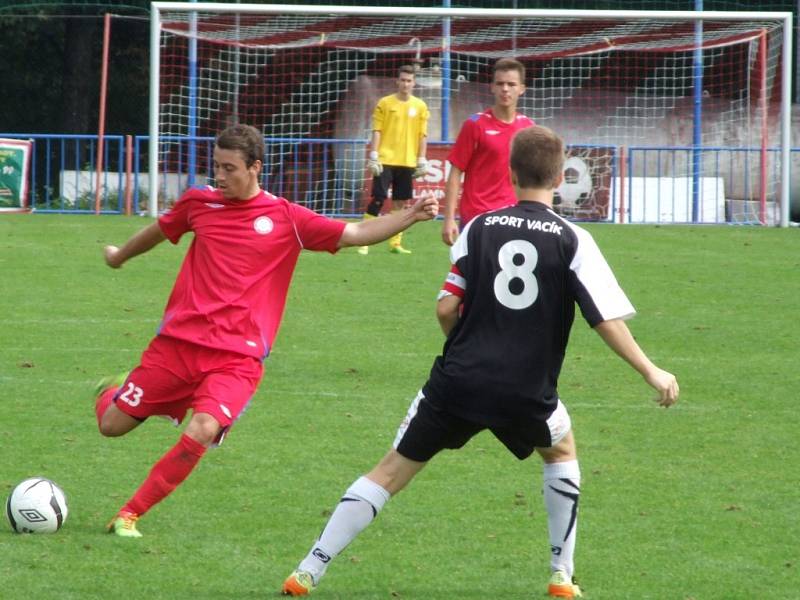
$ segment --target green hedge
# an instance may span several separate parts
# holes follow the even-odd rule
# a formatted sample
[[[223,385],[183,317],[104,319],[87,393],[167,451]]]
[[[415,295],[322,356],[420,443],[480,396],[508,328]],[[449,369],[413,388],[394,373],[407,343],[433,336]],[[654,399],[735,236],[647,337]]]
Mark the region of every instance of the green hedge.
[[[18,1],[12,0],[0,6],[0,13],[26,14],[59,11],[69,13],[97,13],[109,11],[135,13],[149,13],[150,0],[36,0]],[[586,0],[494,0],[452,0],[451,5],[455,7],[486,8],[508,8],[515,5],[519,8],[570,8],[579,9],[588,8]],[[592,9],[661,10],[692,10],[695,5],[695,0],[596,0],[590,4]],[[757,10],[794,11],[796,7],[795,0],[766,0],[756,3],[744,0],[704,0],[704,10]],[[385,5],[401,5],[411,7],[434,7],[443,5],[442,0],[414,0],[408,1],[386,0]],[[315,5],[331,5],[331,0],[274,0],[274,3],[281,3],[289,5],[306,4]],[[338,5],[365,5],[369,3],[364,0],[339,0]],[[236,4],[228,0],[228,4]]]

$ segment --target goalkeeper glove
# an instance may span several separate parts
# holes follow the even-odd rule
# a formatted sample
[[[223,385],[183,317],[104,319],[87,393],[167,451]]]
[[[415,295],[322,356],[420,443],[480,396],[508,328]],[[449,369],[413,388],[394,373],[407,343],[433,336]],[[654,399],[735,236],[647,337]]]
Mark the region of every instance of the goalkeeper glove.
[[[374,150],[370,152],[369,157],[367,161],[367,167],[374,177],[380,176],[383,170],[382,166],[378,159],[379,157],[378,152]]]
[[[413,173],[413,178],[418,178],[423,176],[427,173],[428,163],[425,157],[420,157],[417,162],[417,166]]]

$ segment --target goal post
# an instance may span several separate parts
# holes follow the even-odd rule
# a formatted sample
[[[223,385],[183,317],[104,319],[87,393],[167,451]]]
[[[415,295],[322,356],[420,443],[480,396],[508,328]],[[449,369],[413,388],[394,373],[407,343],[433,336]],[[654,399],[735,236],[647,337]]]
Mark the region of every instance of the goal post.
[[[210,3],[152,2],[148,212],[156,216],[183,187],[210,179],[210,139],[227,125],[240,121],[260,128],[267,143],[263,184],[271,191],[320,211],[340,215],[360,214],[370,183],[363,164],[374,102],[393,91],[398,66],[408,63],[416,67],[416,93],[430,106],[429,157],[433,168],[417,186],[443,188],[446,152],[466,117],[493,104],[488,85],[491,63],[502,57],[517,58],[527,67],[526,88],[518,110],[562,135],[570,148],[564,186],[558,190],[556,209],[569,218],[595,220],[631,220],[641,192],[653,186],[651,179],[672,180],[672,190],[642,210],[671,203],[665,222],[752,222],[789,224],[790,181],[791,13],[775,12],[557,10],[302,6]]]

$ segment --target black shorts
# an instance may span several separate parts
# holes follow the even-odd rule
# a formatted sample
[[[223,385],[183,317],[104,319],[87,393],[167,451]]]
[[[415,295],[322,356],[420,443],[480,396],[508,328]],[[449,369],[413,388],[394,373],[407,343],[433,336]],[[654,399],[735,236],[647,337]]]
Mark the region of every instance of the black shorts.
[[[432,404],[420,392],[415,399],[398,431],[394,446],[398,453],[413,461],[426,462],[443,449],[457,449],[463,447],[474,435],[488,428],[498,440],[519,459],[523,460],[530,456],[536,447],[551,447],[551,431],[546,421],[527,421],[503,427],[490,426],[467,420],[442,410]]]
[[[375,200],[381,202],[387,198],[389,189],[391,187],[393,200],[398,201],[410,200],[413,195],[413,173],[415,169],[411,167],[384,165],[381,175],[377,177],[373,177],[372,195]]]

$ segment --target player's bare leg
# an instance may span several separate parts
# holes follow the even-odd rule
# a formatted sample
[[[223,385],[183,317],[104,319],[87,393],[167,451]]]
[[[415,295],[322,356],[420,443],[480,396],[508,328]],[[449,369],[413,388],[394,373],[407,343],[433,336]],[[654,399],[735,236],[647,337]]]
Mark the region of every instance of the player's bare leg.
[[[117,408],[114,399],[127,377],[126,373],[113,376],[105,377],[96,384],[94,392],[95,396],[95,409],[99,430],[102,435],[108,437],[117,437],[127,433],[139,425],[141,421],[126,414]]]
[[[142,421],[128,415],[122,411],[112,402],[104,412],[99,422],[99,430],[102,435],[108,437],[118,437],[124,435],[141,424]]]

